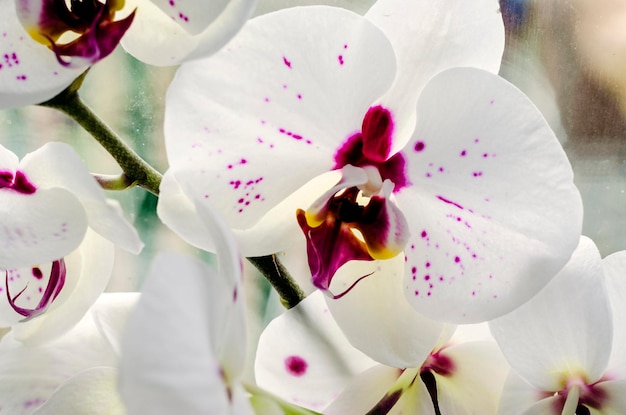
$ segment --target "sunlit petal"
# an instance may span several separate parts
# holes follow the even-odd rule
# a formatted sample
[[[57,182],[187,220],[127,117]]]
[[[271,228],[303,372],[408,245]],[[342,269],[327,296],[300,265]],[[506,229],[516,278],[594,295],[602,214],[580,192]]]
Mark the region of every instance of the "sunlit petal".
[[[408,258],[405,285],[407,297],[417,310],[434,319],[462,323],[485,321],[507,312],[526,301],[542,288],[567,261],[578,240],[582,216],[582,208],[580,196],[572,181],[572,171],[561,147],[534,105],[512,85],[488,72],[469,68],[457,68],[440,73],[428,85],[421,95],[418,107],[419,118],[417,128],[405,151],[412,184],[395,195],[413,233],[405,251]]]
[[[387,88],[393,79],[395,69],[393,52],[383,34],[366,20],[345,10],[323,7],[287,9],[252,20],[229,46],[210,59],[187,64],[178,73],[168,92],[165,131],[169,163],[175,169],[178,180],[193,183],[194,194],[218,209],[233,229],[246,229],[255,224],[265,213],[313,177],[332,169],[335,149],[360,126],[362,117],[371,102]],[[310,42],[311,38],[324,38],[325,42]],[[376,73],[361,69],[377,67]],[[281,163],[267,163],[279,157]]]

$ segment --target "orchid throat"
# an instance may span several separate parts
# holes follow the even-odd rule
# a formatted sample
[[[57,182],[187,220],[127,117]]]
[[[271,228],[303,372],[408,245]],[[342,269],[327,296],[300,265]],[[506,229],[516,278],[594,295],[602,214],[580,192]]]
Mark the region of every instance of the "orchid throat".
[[[391,197],[409,183],[405,173],[405,159],[401,151],[389,157],[392,145],[393,123],[391,113],[380,105],[368,109],[363,121],[362,131],[349,137],[335,153],[335,169],[342,169],[342,179],[319,199],[306,211],[299,209],[297,213],[298,222],[306,237],[308,261],[315,286],[335,298],[340,298],[348,292],[360,281],[371,274],[361,275],[339,294],[333,294],[330,287],[334,274],[349,261],[372,261],[392,258],[402,252],[409,236],[408,226],[403,215]]]

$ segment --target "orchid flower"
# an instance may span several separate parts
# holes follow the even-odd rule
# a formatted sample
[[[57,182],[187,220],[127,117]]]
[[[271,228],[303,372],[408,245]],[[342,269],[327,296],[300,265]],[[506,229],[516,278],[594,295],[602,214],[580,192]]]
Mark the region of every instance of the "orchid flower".
[[[98,300],[76,326],[56,340],[35,346],[25,345],[16,339],[10,331],[0,341],[0,413],[28,415],[63,414],[123,415],[125,413],[116,389],[117,365],[119,349],[119,338],[127,316],[137,300],[137,294],[131,293],[101,294]]]
[[[502,51],[503,27],[496,2],[379,0],[364,18],[341,8],[319,7],[289,8],[251,19],[234,40],[212,58],[182,65],[167,92],[165,122],[166,149],[170,167],[162,181],[158,212],[163,222],[192,244],[210,251],[213,247],[204,240],[194,200],[216,207],[236,233],[245,256],[261,256],[296,247],[307,256],[313,284],[326,293],[331,312],[353,344],[379,362],[398,367],[415,367],[421,361],[408,345],[401,362],[393,333],[403,333],[407,345],[421,341],[412,327],[422,314],[435,320],[466,323],[488,320],[519,306],[542,288],[566,262],[575,247],[581,225],[582,201],[572,181],[572,170],[559,143],[534,105],[512,85],[492,73],[498,70]],[[373,343],[389,348],[373,356]]]
[[[107,0],[102,3],[96,0],[74,0],[68,4],[62,0],[0,0],[0,7],[4,11],[0,17],[0,108],[16,107],[43,102],[55,96],[72,83],[87,67],[105,57],[112,52],[133,20],[133,11],[122,17],[118,16],[124,4],[123,0]]]
[[[185,60],[209,55],[224,45],[240,28],[252,12],[256,4],[255,0],[186,1],[178,0],[73,0],[69,2],[62,0],[0,0],[3,13],[0,17],[0,108],[16,107],[43,102],[54,97],[68,86],[87,68],[109,55],[122,40],[125,48],[137,58],[147,63],[158,65],[175,65]]]
[[[404,413],[415,414],[435,414],[430,390],[436,390],[438,406],[443,414],[494,414],[496,409],[502,382],[507,372],[507,365],[494,342],[477,341],[467,327],[455,334],[455,326],[440,327],[440,332],[426,332],[423,337],[422,362],[415,368],[397,368],[378,364],[351,346],[332,316],[320,292],[316,292],[271,322],[260,336],[255,365],[256,380],[260,386],[286,400],[326,414]]]
[[[53,335],[58,335],[72,327],[81,317],[106,286],[113,266],[113,243],[133,253],[138,253],[143,245],[134,229],[124,218],[117,204],[105,198],[104,193],[75,152],[67,144],[49,143],[27,155],[20,161],[15,154],[0,145],[0,218],[3,234],[0,267],[5,275],[0,285],[0,327],[21,326],[15,336],[21,339],[36,342]]]
[[[626,413],[626,342],[626,334],[624,322],[626,287],[624,276],[626,269],[626,254],[621,252],[601,260],[598,250],[590,239],[583,236],[570,261],[540,293],[518,309],[489,323],[493,334],[512,370],[505,384],[498,415],[527,414],[555,414],[570,415],[577,414],[614,415]]]

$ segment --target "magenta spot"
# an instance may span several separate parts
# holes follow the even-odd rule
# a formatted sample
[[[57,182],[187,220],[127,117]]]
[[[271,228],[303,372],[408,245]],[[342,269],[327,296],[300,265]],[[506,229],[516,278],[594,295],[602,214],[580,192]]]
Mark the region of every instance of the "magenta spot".
[[[420,152],[424,150],[425,146],[425,143],[421,141],[419,141],[415,144],[414,149],[416,152]]]
[[[476,171],[478,172],[473,172],[473,177],[480,177],[484,174],[480,171]]]
[[[414,265],[411,270],[411,271],[414,275],[417,271],[417,269]]]
[[[246,164],[247,162],[247,160],[242,158],[240,161],[240,164]]]
[[[464,209],[463,206],[462,206],[459,204],[450,200],[438,195],[437,198],[442,201],[448,204],[450,204],[460,209]]]
[[[426,262],[425,265],[426,268],[428,268],[432,265],[431,264],[430,262]]]
[[[430,279],[430,275],[425,275],[424,278],[425,281],[429,281]]]
[[[457,256],[456,255],[454,259],[455,263],[459,263],[460,262],[460,258]]]
[[[348,47],[347,43],[346,45],[345,43],[343,46],[344,49],[347,49]]]
[[[302,95],[301,94],[297,94],[297,97],[300,101],[302,99]]]
[[[479,143],[480,139],[479,141],[479,138],[475,138],[474,141],[474,143]]]
[[[424,229],[421,233],[421,237],[424,238],[428,237],[427,236],[427,233]]]
[[[466,150],[462,150],[460,154],[461,157],[465,157],[467,153],[466,154]]]
[[[170,6],[174,7],[175,5],[175,1],[173,0],[169,0],[169,2]]]
[[[286,358],[284,362],[286,370],[292,375],[298,377],[303,376],[306,372],[308,368],[308,363],[302,357],[293,355]]]
[[[338,55],[338,61],[340,65],[344,65],[344,59],[342,55]]]
[[[291,69],[292,67],[291,61],[290,61],[285,57],[283,55],[283,61],[286,66]],[[283,85],[284,88],[286,88],[286,85]]]
[[[269,103],[267,102],[271,102],[270,101],[268,97],[265,97],[264,100],[264,102]]]
[[[487,158],[488,157],[488,153],[484,153],[483,156],[483,158]]]
[[[32,270],[32,275],[37,279],[41,279],[43,278],[43,274],[40,268],[38,267],[33,267]]]

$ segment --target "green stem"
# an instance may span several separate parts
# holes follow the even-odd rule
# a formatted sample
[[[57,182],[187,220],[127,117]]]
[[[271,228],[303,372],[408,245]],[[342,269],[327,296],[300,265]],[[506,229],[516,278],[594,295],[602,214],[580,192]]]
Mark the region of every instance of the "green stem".
[[[258,257],[248,257],[247,260],[255,266],[275,289],[281,298],[282,304],[288,309],[293,307],[305,298],[305,294],[279,260],[275,254],[271,255]]]
[[[160,173],[140,157],[134,150],[121,140],[119,136],[100,119],[79,97],[78,90],[82,81],[82,77],[75,81],[72,85],[55,97],[39,105],[56,109],[64,113],[75,121],[98,141],[112,156],[123,170],[125,178],[132,185],[136,184],[157,195],[162,177]]]

